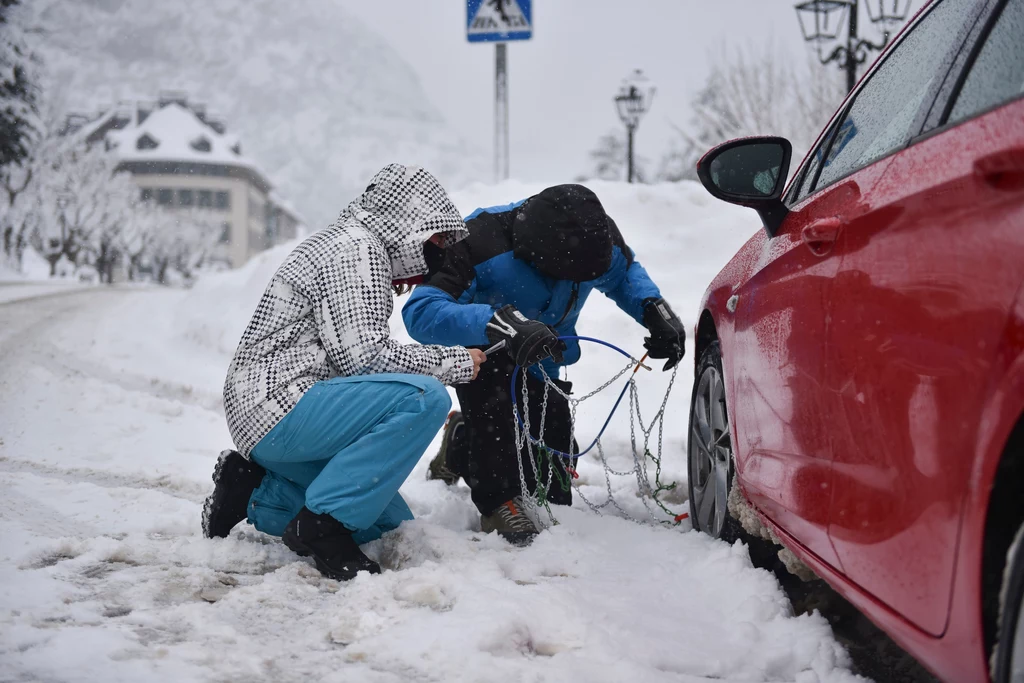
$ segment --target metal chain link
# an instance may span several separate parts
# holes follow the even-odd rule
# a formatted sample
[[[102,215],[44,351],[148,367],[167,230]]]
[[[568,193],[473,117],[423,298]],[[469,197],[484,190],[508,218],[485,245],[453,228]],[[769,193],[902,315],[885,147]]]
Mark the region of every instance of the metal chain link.
[[[678,372],[678,366],[673,370],[663,399],[649,426],[645,427],[640,410],[639,394],[633,376],[628,381],[630,424],[630,441],[633,459],[633,469],[629,471],[616,471],[609,466],[600,439],[596,443],[598,458],[602,465],[608,498],[602,503],[596,504],[584,495],[579,484],[570,477],[569,484],[586,506],[599,515],[610,504],[626,519],[641,524],[651,524],[637,519],[624,510],[613,494],[611,476],[636,476],[639,496],[651,520],[659,525],[670,523],[659,517],[649,501],[653,500],[663,512],[675,516],[657,497],[661,491],[674,489],[676,483],[666,486],[660,483],[661,465],[666,408]],[[613,384],[625,374],[641,365],[641,361],[630,357],[630,362],[609,380],[596,389],[579,398],[570,396],[554,383],[544,369],[540,367],[544,388],[542,396],[541,415],[537,438],[533,437],[530,423],[528,382],[525,369],[522,374],[522,421],[513,416],[522,499],[527,507],[532,510],[538,527],[545,526],[538,517],[539,507],[544,506],[552,525],[558,524],[548,501],[555,465],[555,456],[545,445],[543,439],[545,430],[549,393],[551,389],[568,402],[570,409],[570,455],[574,455],[576,417],[578,405],[596,395]],[[547,457],[548,470],[546,483],[531,492],[527,483],[523,461],[524,446],[529,459],[535,482],[539,482],[540,476],[538,465],[540,457]],[[649,450],[650,438],[656,426],[658,430],[657,455],[652,455]],[[648,457],[655,462],[655,488],[651,484],[647,464]],[[642,451],[637,448],[636,425],[638,421],[644,438]],[[533,455],[536,445],[538,456]]]

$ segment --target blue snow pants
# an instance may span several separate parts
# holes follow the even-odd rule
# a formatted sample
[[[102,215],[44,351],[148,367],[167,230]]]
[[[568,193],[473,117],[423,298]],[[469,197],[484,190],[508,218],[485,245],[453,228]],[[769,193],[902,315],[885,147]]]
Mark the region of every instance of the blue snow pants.
[[[248,506],[248,521],[261,531],[278,537],[304,505],[316,514],[328,513],[354,532],[353,538],[359,545],[376,539],[414,517],[398,491],[444,422],[452,402],[443,384],[430,376],[405,374],[377,374],[329,379],[314,384],[287,415],[253,448],[249,457],[268,471],[252,495]]]

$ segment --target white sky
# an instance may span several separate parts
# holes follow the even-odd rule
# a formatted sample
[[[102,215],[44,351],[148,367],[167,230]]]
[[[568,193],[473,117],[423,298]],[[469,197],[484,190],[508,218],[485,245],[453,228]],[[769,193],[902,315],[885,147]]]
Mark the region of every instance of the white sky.
[[[791,0],[534,0],[534,38],[509,45],[511,176],[539,182],[564,182],[589,168],[587,153],[603,133],[622,129],[612,99],[624,76],[641,67],[658,88],[651,112],[641,124],[637,139],[638,153],[656,162],[674,134],[668,122],[687,123],[689,98],[702,84],[709,56],[724,47],[759,46],[769,41],[804,61],[807,50]],[[389,41],[416,70],[429,96],[451,125],[490,159],[493,148],[493,95],[494,47],[490,44],[468,44],[465,38],[465,2],[461,0],[342,0],[347,8]],[[874,31],[862,9],[862,33]]]

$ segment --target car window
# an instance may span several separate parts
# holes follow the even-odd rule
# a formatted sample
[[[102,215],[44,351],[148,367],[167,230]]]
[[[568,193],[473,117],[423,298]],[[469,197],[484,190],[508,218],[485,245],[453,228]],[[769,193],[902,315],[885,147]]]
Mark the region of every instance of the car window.
[[[935,3],[927,15],[920,20],[894,49],[857,94],[835,136],[820,173],[815,189],[824,187],[886,155],[906,145],[916,132],[912,125],[927,97],[945,74],[944,62],[951,49],[951,40],[971,16],[974,0],[943,0]]]
[[[958,122],[980,112],[985,111],[1024,94],[1024,0],[1009,0],[1004,7],[969,72],[948,118],[947,123]]]
[[[824,149],[828,146],[829,135],[824,135],[817,148],[808,156],[806,167],[802,175],[799,179],[799,187],[792,190],[787,198],[787,203],[792,204],[796,203],[800,201],[809,194],[814,182]]]

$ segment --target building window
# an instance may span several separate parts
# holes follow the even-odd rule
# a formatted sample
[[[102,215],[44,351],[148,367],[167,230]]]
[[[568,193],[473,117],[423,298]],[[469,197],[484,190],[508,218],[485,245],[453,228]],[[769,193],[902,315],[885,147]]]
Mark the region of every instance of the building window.
[[[231,223],[226,221],[221,224],[221,232],[219,242],[223,244],[231,244]]]
[[[197,151],[204,152],[210,152],[212,147],[209,139],[204,136],[200,136],[192,141],[190,144],[191,148]]]
[[[265,218],[265,205],[250,196],[249,199],[248,210],[250,219],[260,223],[264,222]]]
[[[217,191],[215,194],[215,205],[217,209],[230,210],[230,194],[226,191]]]
[[[174,190],[167,188],[161,188],[157,190],[157,202],[161,205],[169,205],[173,204],[174,198]]]
[[[159,142],[154,138],[148,134],[145,134],[140,137],[137,140],[136,146],[138,150],[148,150],[157,148],[159,146]]]
[[[200,207],[209,208],[213,206],[213,194],[211,190],[197,190],[197,205]]]
[[[194,193],[192,189],[178,189],[178,202],[180,206],[184,206],[186,207],[193,206],[195,202]]]
[[[154,192],[152,188],[141,188],[141,200],[145,202],[146,201],[151,201],[154,196]]]

